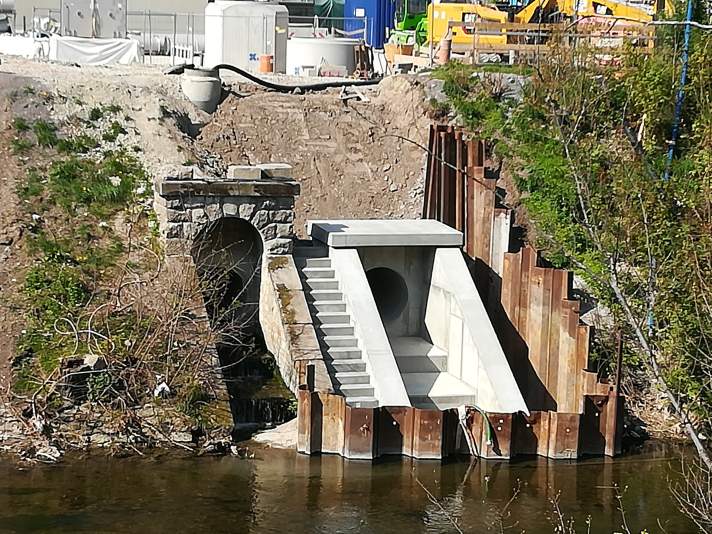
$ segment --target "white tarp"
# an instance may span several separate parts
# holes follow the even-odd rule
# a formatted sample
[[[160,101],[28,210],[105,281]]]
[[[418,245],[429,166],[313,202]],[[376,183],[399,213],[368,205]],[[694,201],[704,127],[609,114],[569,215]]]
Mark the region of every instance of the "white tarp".
[[[47,53],[48,43],[47,39],[34,39],[30,37],[11,35],[2,35],[0,38],[0,54],[25,57],[30,58],[46,57]]]
[[[85,65],[129,64],[140,61],[140,50],[138,42],[130,39],[100,39],[52,36],[50,40],[49,59],[55,61]]]

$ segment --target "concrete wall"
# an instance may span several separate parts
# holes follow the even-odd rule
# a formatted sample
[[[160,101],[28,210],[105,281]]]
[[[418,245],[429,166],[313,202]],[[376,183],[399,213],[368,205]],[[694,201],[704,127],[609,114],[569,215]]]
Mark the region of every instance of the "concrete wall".
[[[267,348],[275,358],[285,383],[295,395],[302,380],[306,365],[314,365],[314,386],[317,391],[333,391],[333,386],[320,349],[297,270],[292,257],[286,256],[268,256],[264,259],[262,268],[259,317]]]
[[[501,413],[528,412],[527,408],[473,281],[459,249],[453,248],[440,248],[435,251],[431,281],[428,291],[425,318],[426,328],[434,344],[448,351],[448,372],[474,388],[476,392],[476,405],[487,412]]]
[[[408,336],[423,336],[424,332],[423,325],[425,310],[425,290],[429,285],[434,249],[430,247],[364,247],[359,249],[359,255],[366,273],[373,268],[384,267],[391,269],[402,276],[408,289],[408,302],[400,315],[395,320],[384,320],[384,325],[389,337]]]

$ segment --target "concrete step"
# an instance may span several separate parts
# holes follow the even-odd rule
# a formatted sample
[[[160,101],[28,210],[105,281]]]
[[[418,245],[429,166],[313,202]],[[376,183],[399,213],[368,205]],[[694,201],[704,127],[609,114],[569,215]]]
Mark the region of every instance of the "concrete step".
[[[422,338],[418,337],[396,337],[389,340],[399,369],[401,373],[435,373],[447,371],[447,352]]]
[[[440,356],[400,355],[395,358],[398,368],[401,373],[434,373],[447,371],[447,356]]]
[[[319,314],[323,313],[346,312],[346,303],[339,301],[314,301],[311,305]]]
[[[339,282],[335,279],[330,279],[313,278],[305,280],[305,284],[312,290],[339,290]]]
[[[402,379],[413,406],[420,408],[435,408],[441,410],[453,408],[464,404],[471,405],[475,403],[476,395],[474,388],[447,372],[435,373],[402,373]]]
[[[347,396],[346,403],[350,406],[360,408],[378,408],[378,401],[373,397],[354,397],[348,398]]]
[[[303,275],[308,279],[315,278],[327,278],[331,279],[335,278],[335,271],[329,267],[328,268],[316,267],[305,267],[302,271]]]
[[[343,384],[339,386],[339,391],[348,399],[352,397],[373,397],[374,393],[374,388],[369,384],[357,384]]]
[[[331,262],[330,258],[326,257],[324,258],[305,258],[305,267],[310,268],[331,268]]]
[[[351,320],[350,314],[344,311],[345,312],[319,312],[316,314],[316,318],[320,324],[350,324]]]
[[[330,336],[324,336],[321,340],[324,345],[330,348],[333,347],[341,347],[358,348],[358,343],[356,338],[352,335],[332,335]]]
[[[340,291],[334,290],[313,290],[309,292],[310,299],[314,302],[343,302],[343,295]]]
[[[332,347],[327,350],[329,354],[334,360],[349,359],[362,359],[362,354],[360,348],[348,347]]]
[[[349,324],[323,324],[318,327],[326,337],[343,336],[354,336],[354,327]]]
[[[328,363],[337,375],[341,373],[348,372],[360,372],[362,373],[366,371],[366,365],[364,361],[360,359],[336,359]]]
[[[338,372],[334,375],[339,384],[370,384],[370,376],[365,372]]]
[[[296,245],[293,250],[293,256],[296,264],[299,266],[299,263],[307,259],[316,258],[326,258],[328,255],[328,250],[326,247],[318,246],[304,246]]]

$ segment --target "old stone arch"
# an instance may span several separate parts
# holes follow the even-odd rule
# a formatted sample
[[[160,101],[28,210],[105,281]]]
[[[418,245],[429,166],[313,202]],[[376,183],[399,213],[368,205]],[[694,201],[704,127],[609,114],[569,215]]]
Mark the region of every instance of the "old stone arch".
[[[264,376],[262,365],[266,351],[262,344],[259,311],[262,269],[271,254],[288,254],[292,252],[294,235],[294,204],[300,185],[291,179],[291,169],[286,165],[271,164],[255,167],[231,167],[226,177],[205,177],[195,168],[180,168],[156,184],[154,199],[154,209],[157,215],[167,261],[191,270],[200,285],[204,307],[203,313],[217,337],[216,354],[229,397],[234,423],[253,424],[265,407],[268,413],[275,409],[270,399],[251,400],[244,388],[254,377]]]
[[[204,226],[192,242],[191,254],[200,283],[207,314],[214,328],[219,329],[231,329],[235,335],[239,335],[240,331],[251,331],[257,326],[263,246],[262,237],[259,231],[247,220],[235,217],[222,217]]]

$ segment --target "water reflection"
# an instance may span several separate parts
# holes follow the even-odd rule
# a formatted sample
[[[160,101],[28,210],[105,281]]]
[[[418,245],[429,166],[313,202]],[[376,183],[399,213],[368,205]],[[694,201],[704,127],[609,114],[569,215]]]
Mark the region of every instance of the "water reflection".
[[[586,532],[585,520],[590,514],[594,532],[620,531],[621,520],[612,485],[629,486],[623,500],[631,530],[658,532],[658,518],[668,533],[685,533],[694,530],[677,512],[667,492],[668,465],[673,454],[664,448],[617,460],[596,459],[576,464],[533,459],[515,463],[462,461],[446,463],[392,459],[377,463],[344,460],[336,456],[306,457],[291,452],[258,451],[256,460],[217,458],[90,459],[56,467],[40,467],[22,471],[0,464],[0,532],[221,532],[280,533],[303,532],[344,533],[438,533],[455,531],[451,521],[455,520],[464,532],[498,532],[497,522],[515,487],[521,487],[520,495],[511,505],[511,515],[503,519],[504,526],[515,526],[512,532],[552,533],[550,500],[558,494],[563,513],[574,518],[579,532]]]

